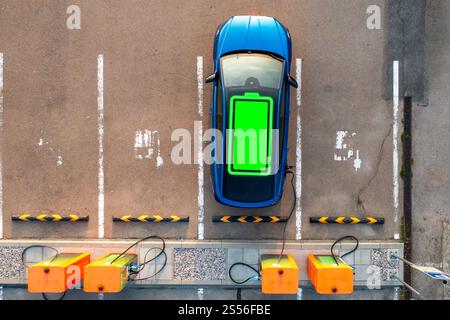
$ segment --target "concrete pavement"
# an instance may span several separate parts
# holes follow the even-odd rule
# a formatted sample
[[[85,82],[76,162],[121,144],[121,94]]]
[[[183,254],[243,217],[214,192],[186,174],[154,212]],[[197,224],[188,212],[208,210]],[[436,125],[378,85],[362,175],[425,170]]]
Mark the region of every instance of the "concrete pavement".
[[[328,239],[351,233],[363,239],[393,239],[399,232],[399,221],[393,207],[392,172],[392,138],[387,139],[379,162],[380,148],[392,125],[392,100],[384,95],[384,86],[392,82],[386,71],[392,64],[387,55],[387,7],[385,1],[297,1],[185,1],[80,1],[81,30],[68,30],[66,25],[68,1],[2,1],[0,15],[0,50],[4,55],[3,196],[4,234],[6,238],[94,238],[102,228],[106,238],[138,238],[154,232],[168,238],[194,239],[198,237],[199,193],[204,195],[205,239],[279,239],[282,234],[281,225],[235,225],[213,224],[210,216],[218,214],[287,214],[292,203],[292,192],[287,182],[282,202],[271,208],[251,210],[221,207],[212,197],[208,167],[203,168],[204,185],[198,182],[198,165],[174,165],[170,160],[172,130],[185,127],[193,135],[195,120],[202,120],[204,129],[209,127],[210,88],[205,85],[203,91],[202,117],[198,111],[197,57],[203,57],[203,76],[210,74],[213,38],[217,26],[231,15],[248,14],[275,16],[289,28],[293,39],[293,57],[303,59],[303,104],[299,110],[292,95],[289,139],[289,163],[302,165],[302,191],[295,219],[288,224],[288,239]],[[309,217],[325,214],[364,216],[357,208],[357,192],[371,181],[362,197],[366,211],[387,218],[384,226],[314,226],[309,224]],[[99,224],[99,182],[98,55],[104,55],[104,117],[103,156],[105,224]],[[11,215],[23,213],[72,213],[89,214],[90,222],[75,224],[40,224],[10,223]],[[143,213],[188,215],[190,224],[112,224],[112,216]],[[367,29],[368,5],[378,5],[381,10],[382,30]],[[296,160],[297,138],[297,112],[300,112],[302,161]],[[151,137],[151,143],[138,144],[146,135]]]
[[[426,107],[414,106],[413,111],[413,184],[412,259],[415,263],[437,267],[448,271],[448,248],[449,231],[444,224],[450,220],[449,210],[450,204],[448,195],[450,191],[449,159],[450,155],[449,122],[450,112],[448,106],[448,94],[450,90],[450,80],[449,76],[450,64],[450,53],[449,40],[450,24],[448,18],[450,14],[450,3],[446,1],[431,1],[427,3],[426,20],[426,68],[428,105]],[[445,288],[441,283],[432,281],[422,274],[412,271],[412,285],[424,294],[425,299],[443,299]]]

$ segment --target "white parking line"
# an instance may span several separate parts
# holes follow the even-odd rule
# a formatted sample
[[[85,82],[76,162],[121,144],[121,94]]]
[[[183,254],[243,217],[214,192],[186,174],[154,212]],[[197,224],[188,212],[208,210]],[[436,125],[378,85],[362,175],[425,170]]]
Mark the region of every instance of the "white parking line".
[[[104,234],[105,230],[104,225],[104,150],[103,146],[104,138],[104,72],[103,74],[104,66],[104,55],[98,55],[97,64],[98,62],[97,68],[98,67],[97,73],[98,95],[97,99],[98,109],[98,141],[99,145],[98,160],[98,238],[104,238]]]
[[[198,170],[198,240],[204,240],[204,177],[203,154],[203,57],[198,55],[197,60],[197,68],[198,104],[198,113],[200,120],[197,135],[198,133],[198,148],[197,152]]]
[[[400,300],[400,287],[395,287],[394,290],[394,295],[393,300]]]
[[[398,120],[399,98],[399,62],[394,60],[393,65],[393,196],[394,218],[394,222],[398,222],[398,218],[399,212],[398,208],[399,206],[399,182],[398,177],[399,173],[398,142]]]
[[[298,87],[296,91],[297,113],[297,117],[296,121],[297,127],[296,134],[296,198],[296,240],[300,240],[302,237],[302,209],[301,205],[302,185],[302,149],[301,140],[302,136],[301,119],[301,111],[300,109],[302,101],[302,59],[296,59],[296,78],[298,83]]]
[[[297,293],[297,300],[302,300],[302,288],[299,287]]]
[[[2,176],[3,168],[3,163],[2,159],[3,149],[3,143],[1,143],[3,138],[3,82],[3,53],[0,53],[0,139],[1,147],[0,145],[1,150],[0,155],[0,239],[4,238],[3,237],[3,174]]]
[[[198,300],[203,300],[204,298],[204,289],[202,288],[198,288],[197,292],[198,298]]]

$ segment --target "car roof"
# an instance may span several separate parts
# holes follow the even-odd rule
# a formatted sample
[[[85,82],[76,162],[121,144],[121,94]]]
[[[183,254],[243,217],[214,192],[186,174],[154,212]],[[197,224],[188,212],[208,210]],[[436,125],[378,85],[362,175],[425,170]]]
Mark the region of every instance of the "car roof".
[[[290,59],[288,32],[275,18],[263,16],[234,16],[227,20],[220,29],[218,35],[217,49],[216,56],[221,56],[228,53],[239,51],[257,51],[270,52],[278,55],[286,60]]]

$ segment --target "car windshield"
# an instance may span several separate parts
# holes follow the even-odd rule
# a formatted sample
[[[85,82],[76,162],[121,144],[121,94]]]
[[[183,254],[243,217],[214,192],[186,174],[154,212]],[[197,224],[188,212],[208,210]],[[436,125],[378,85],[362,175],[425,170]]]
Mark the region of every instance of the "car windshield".
[[[281,85],[281,81],[283,70],[283,61],[274,57],[265,54],[249,53],[240,53],[223,56],[221,59],[223,82],[226,88],[235,87],[262,87],[275,89],[279,89]]]

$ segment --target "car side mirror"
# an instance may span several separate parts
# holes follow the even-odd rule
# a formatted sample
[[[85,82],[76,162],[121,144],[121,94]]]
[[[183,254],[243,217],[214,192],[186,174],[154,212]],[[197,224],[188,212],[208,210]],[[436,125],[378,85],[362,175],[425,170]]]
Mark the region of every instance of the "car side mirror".
[[[298,84],[296,80],[297,79],[295,79],[290,75],[288,74],[286,78],[287,81],[289,85],[295,88],[298,88]]]
[[[216,71],[215,73],[212,74],[205,79],[205,83],[209,83],[213,82],[217,79],[218,75]]]

